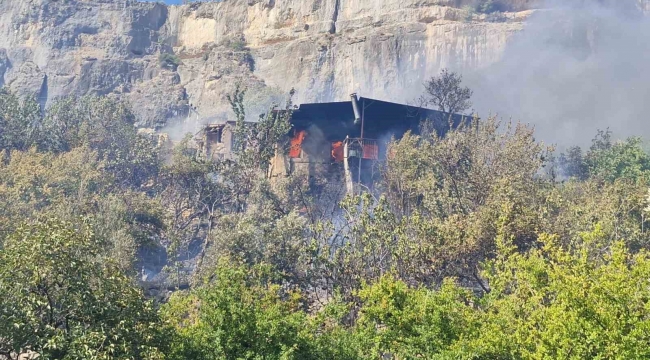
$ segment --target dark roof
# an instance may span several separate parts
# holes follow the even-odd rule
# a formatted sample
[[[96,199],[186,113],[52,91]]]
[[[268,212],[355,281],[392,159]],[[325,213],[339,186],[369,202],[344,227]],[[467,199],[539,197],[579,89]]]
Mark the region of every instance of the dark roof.
[[[421,122],[428,119],[432,121],[437,129],[443,132],[448,126],[448,117],[439,111],[424,108],[361,97],[357,101],[364,118],[364,137],[377,139],[392,135],[399,136],[410,130],[417,133]],[[322,131],[327,140],[333,140],[342,139],[346,136],[355,137],[361,137],[361,124],[354,124],[355,117],[351,100],[344,102],[316,103],[301,104],[294,112],[292,118],[292,124],[299,129],[307,129],[315,126]],[[463,116],[454,114],[453,119],[456,125],[462,121]]]

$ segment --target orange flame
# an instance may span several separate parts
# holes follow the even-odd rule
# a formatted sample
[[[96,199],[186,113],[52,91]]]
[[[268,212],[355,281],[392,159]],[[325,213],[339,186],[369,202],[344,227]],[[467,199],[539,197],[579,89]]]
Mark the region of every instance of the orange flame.
[[[343,162],[344,158],[344,151],[343,142],[339,141],[332,143],[332,149],[331,154],[335,161],[338,162]]]
[[[296,132],[294,137],[292,138],[290,142],[291,146],[290,145],[289,157],[292,158],[299,158],[302,150],[302,144],[306,136],[306,131],[302,130]]]

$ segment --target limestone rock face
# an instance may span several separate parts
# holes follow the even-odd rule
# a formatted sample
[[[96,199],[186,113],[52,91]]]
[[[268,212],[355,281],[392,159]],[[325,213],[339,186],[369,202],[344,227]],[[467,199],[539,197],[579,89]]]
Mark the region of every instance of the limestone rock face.
[[[51,0],[0,0],[0,83],[19,93],[37,96],[43,104],[62,96],[92,94],[103,95],[116,94],[138,104],[133,107],[141,122],[151,124],[162,121],[173,114],[184,112],[185,94],[179,83],[177,74],[171,74],[159,66],[158,55],[166,47],[158,42],[159,29],[167,22],[168,10],[164,5],[121,0],[93,0],[89,1]]]
[[[523,27],[524,22],[539,5],[538,0],[507,0],[505,11],[485,15],[470,10],[477,0],[234,0],[167,7],[161,4],[127,0],[4,0],[0,4],[0,84],[20,93],[36,95],[44,105],[61,96],[95,94],[120,96],[131,102],[142,126],[160,126],[171,118],[196,114],[197,118],[221,118],[227,116],[228,105],[224,98],[238,83],[251,89],[251,104],[263,99],[277,99],[292,88],[296,89],[295,102],[344,100],[354,91],[366,96],[401,101],[413,99],[422,89],[422,82],[443,67],[451,67],[459,70],[481,68],[499,59],[509,38]],[[162,61],[162,53],[171,54],[168,62]]]
[[[467,14],[464,10],[447,6],[441,6],[438,1],[396,0],[372,0],[342,1],[335,16],[334,33],[318,37],[307,37],[287,44],[277,43],[256,48],[259,60],[258,74],[269,82],[279,84],[283,81],[288,81],[296,86],[304,100],[343,100],[353,91],[377,98],[405,101],[421,93],[424,80],[444,67],[450,67],[461,70],[487,65],[499,58],[509,37],[522,28],[522,22],[529,13],[506,14],[497,22],[485,21],[485,16]],[[278,69],[275,63],[291,64]]]

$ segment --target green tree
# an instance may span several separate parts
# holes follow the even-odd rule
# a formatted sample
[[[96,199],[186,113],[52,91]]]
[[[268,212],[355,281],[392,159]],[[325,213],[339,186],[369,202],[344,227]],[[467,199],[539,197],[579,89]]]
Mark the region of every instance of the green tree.
[[[447,69],[442,69],[439,75],[432,77],[425,82],[425,93],[421,98],[421,102],[423,106],[431,105],[435,107],[445,115],[443,119],[431,119],[434,120],[442,120],[451,122],[453,114],[460,114],[471,108],[471,98],[474,92],[467,87],[462,87],[462,76]]]
[[[141,293],[123,273],[111,262],[99,261],[101,248],[88,227],[75,229],[72,225],[53,220],[20,226],[16,232],[7,238],[0,253],[0,291],[4,294],[0,299],[0,354],[12,358],[29,351],[37,353],[45,359],[161,359],[165,350],[161,326],[152,303],[144,299]]]
[[[592,141],[592,145],[585,154],[580,147],[570,147],[566,153],[561,154],[559,164],[565,175],[569,177],[573,177],[580,180],[584,180],[590,177],[603,181],[612,182],[618,179],[625,179],[633,181],[639,181],[647,184],[650,179],[650,157],[644,149],[642,138],[632,137],[623,141],[613,142],[611,130],[599,130],[597,134]]]
[[[158,182],[158,191],[160,202],[165,211],[165,235],[168,241],[168,252],[171,256],[172,262],[188,256],[192,242],[200,239],[201,243],[198,252],[196,271],[200,270],[203,266],[203,261],[212,239],[212,233],[221,216],[225,214],[240,212],[243,206],[248,190],[241,182],[235,181],[240,173],[237,165],[229,161],[214,161],[198,155],[196,149],[192,143],[192,138],[189,134],[178,144],[174,147],[171,159],[162,169]],[[177,284],[186,282],[187,278],[179,279],[188,274],[182,274],[176,269]]]
[[[27,151],[13,151],[0,156],[0,226],[0,241],[23,222],[45,217],[57,217],[77,224],[81,216],[88,217],[97,237],[105,243],[105,255],[112,258],[119,263],[122,270],[132,272],[137,250],[151,242],[151,238],[159,234],[163,227],[161,206],[159,200],[150,198],[143,193],[132,190],[114,189],[111,175],[105,171],[105,162],[98,159],[98,154],[84,145],[63,153],[50,153],[38,152],[34,147]]]
[[[170,358],[175,359],[307,359],[312,358],[312,346],[307,340],[306,315],[301,310],[301,298],[299,292],[283,292],[281,287],[273,282],[273,274],[268,266],[259,265],[252,268],[222,263],[213,275],[213,282],[188,294],[179,293],[174,295],[169,303],[163,309],[164,318],[175,327],[178,335],[173,342]],[[283,300],[283,294],[289,297]]]
[[[566,153],[562,153],[559,158],[559,163],[561,174],[567,177],[585,181],[589,176],[589,166],[585,158],[581,147],[576,146],[568,149]]]
[[[603,247],[609,246],[615,239],[623,239],[630,248],[636,251],[642,248],[647,248],[649,241],[645,216],[642,209],[647,206],[646,196],[648,189],[645,184],[626,179],[619,179],[611,183],[603,182],[597,178],[591,178],[584,181],[571,180],[557,185],[546,193],[544,205],[540,210],[541,214],[538,225],[538,231],[555,234],[563,244],[569,244],[579,239],[581,233],[591,230],[596,223],[600,225],[601,231],[607,235],[601,238]]]
[[[41,110],[39,105],[33,97],[22,99],[17,95],[10,93],[6,90],[0,88],[0,149],[9,150],[15,149],[24,150],[37,144],[39,140],[41,123]]]
[[[385,166],[382,186],[386,195],[389,208],[403,224],[404,253],[399,256],[400,261],[413,263],[411,274],[414,278],[429,284],[437,282],[448,276],[462,276],[466,280],[480,283],[477,265],[495,252],[496,223],[505,204],[511,207],[509,227],[519,246],[526,248],[534,245],[541,216],[540,207],[547,192],[553,185],[550,180],[540,176],[552,149],[534,139],[533,130],[521,124],[508,124],[502,127],[496,119],[490,118],[483,121],[470,123],[448,132],[443,138],[434,133],[430,138],[407,134],[400,140],[389,145],[389,156]]]
[[[286,151],[287,135],[291,127],[290,121],[293,111],[292,98],[295,92],[292,88],[283,110],[274,105],[255,122],[247,122],[244,99],[247,90],[241,89],[238,85],[233,94],[226,96],[236,117],[236,128],[234,134],[234,151],[237,155],[239,165],[260,170],[265,176],[270,161],[278,151],[282,153]]]
[[[74,148],[85,145],[96,151],[104,162],[106,170],[112,174],[117,185],[138,187],[144,185],[157,175],[160,165],[158,151],[152,139],[139,135],[134,125],[135,117],[125,103],[105,97],[86,96],[79,98],[62,98],[55,102],[47,112],[43,121],[44,140],[40,147],[43,150],[59,152],[68,151]]]
[[[650,155],[647,154],[642,147],[642,142],[640,138],[630,138],[624,141],[616,143],[607,148],[592,148],[587,155],[587,159],[592,176],[608,181],[613,181],[620,178],[643,182],[647,184],[650,179]]]
[[[62,154],[42,153],[33,148],[27,151],[16,151],[0,153],[0,234],[5,235],[14,230],[17,225],[29,219],[35,218],[45,213],[69,214],[73,217],[80,216],[92,210],[92,204],[100,195],[105,194],[106,188],[110,183],[110,177],[104,171],[104,163],[98,159],[97,154],[86,147],[81,147],[70,152]]]
[[[139,135],[134,125],[135,117],[124,103],[107,97],[85,96],[80,98],[68,97],[55,101],[52,106],[43,113],[35,100],[31,98],[22,99],[16,95],[1,90],[0,95],[0,149],[25,151],[31,147],[35,147],[42,151],[57,152],[65,152],[79,147],[86,146],[97,152],[104,163],[105,169],[113,175],[116,185],[122,186],[139,187],[146,184],[157,175],[160,165],[158,150],[151,139]]]
[[[594,231],[582,234],[581,241],[568,248],[560,245],[555,236],[545,235],[540,237],[543,247],[524,254],[518,253],[507,238],[499,239],[500,256],[486,265],[486,276],[489,280],[492,290],[481,302],[484,316],[478,338],[466,350],[483,355],[478,358],[559,359],[587,358],[594,359],[632,359],[647,358],[650,354],[646,345],[650,339],[647,331],[650,325],[648,312],[650,261],[646,252],[631,254],[622,242],[616,242],[605,250],[599,245],[604,235],[597,226]]]
[[[386,275],[375,284],[363,286],[359,291],[360,303],[358,319],[352,330],[357,343],[359,359],[374,359],[389,357],[398,359],[417,358],[432,358],[446,355],[452,346],[463,337],[475,336],[477,329],[473,309],[466,303],[475,297],[469,292],[458,287],[451,281],[445,282],[439,290],[433,291],[422,288],[411,289],[403,282],[395,280],[391,275]]]

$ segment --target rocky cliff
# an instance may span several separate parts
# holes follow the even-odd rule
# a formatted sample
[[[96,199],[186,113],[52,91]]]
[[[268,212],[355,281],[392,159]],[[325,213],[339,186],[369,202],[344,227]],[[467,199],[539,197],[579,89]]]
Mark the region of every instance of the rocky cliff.
[[[23,94],[35,94],[43,104],[63,95],[112,94],[123,97],[132,103],[143,125],[160,126],[170,117],[187,116],[190,106],[199,118],[224,116],[227,110],[225,96],[239,81],[251,89],[249,102],[276,97],[292,88],[297,89],[296,100],[300,102],[319,100],[341,100],[356,91],[366,96],[403,101],[414,98],[421,90],[422,81],[443,67],[465,69],[485,66],[499,59],[509,38],[523,27],[524,22],[539,5],[537,0],[509,0],[500,2],[502,8],[488,14],[471,10],[476,0],[236,0],[175,6],[124,0],[0,0],[0,84]]]

